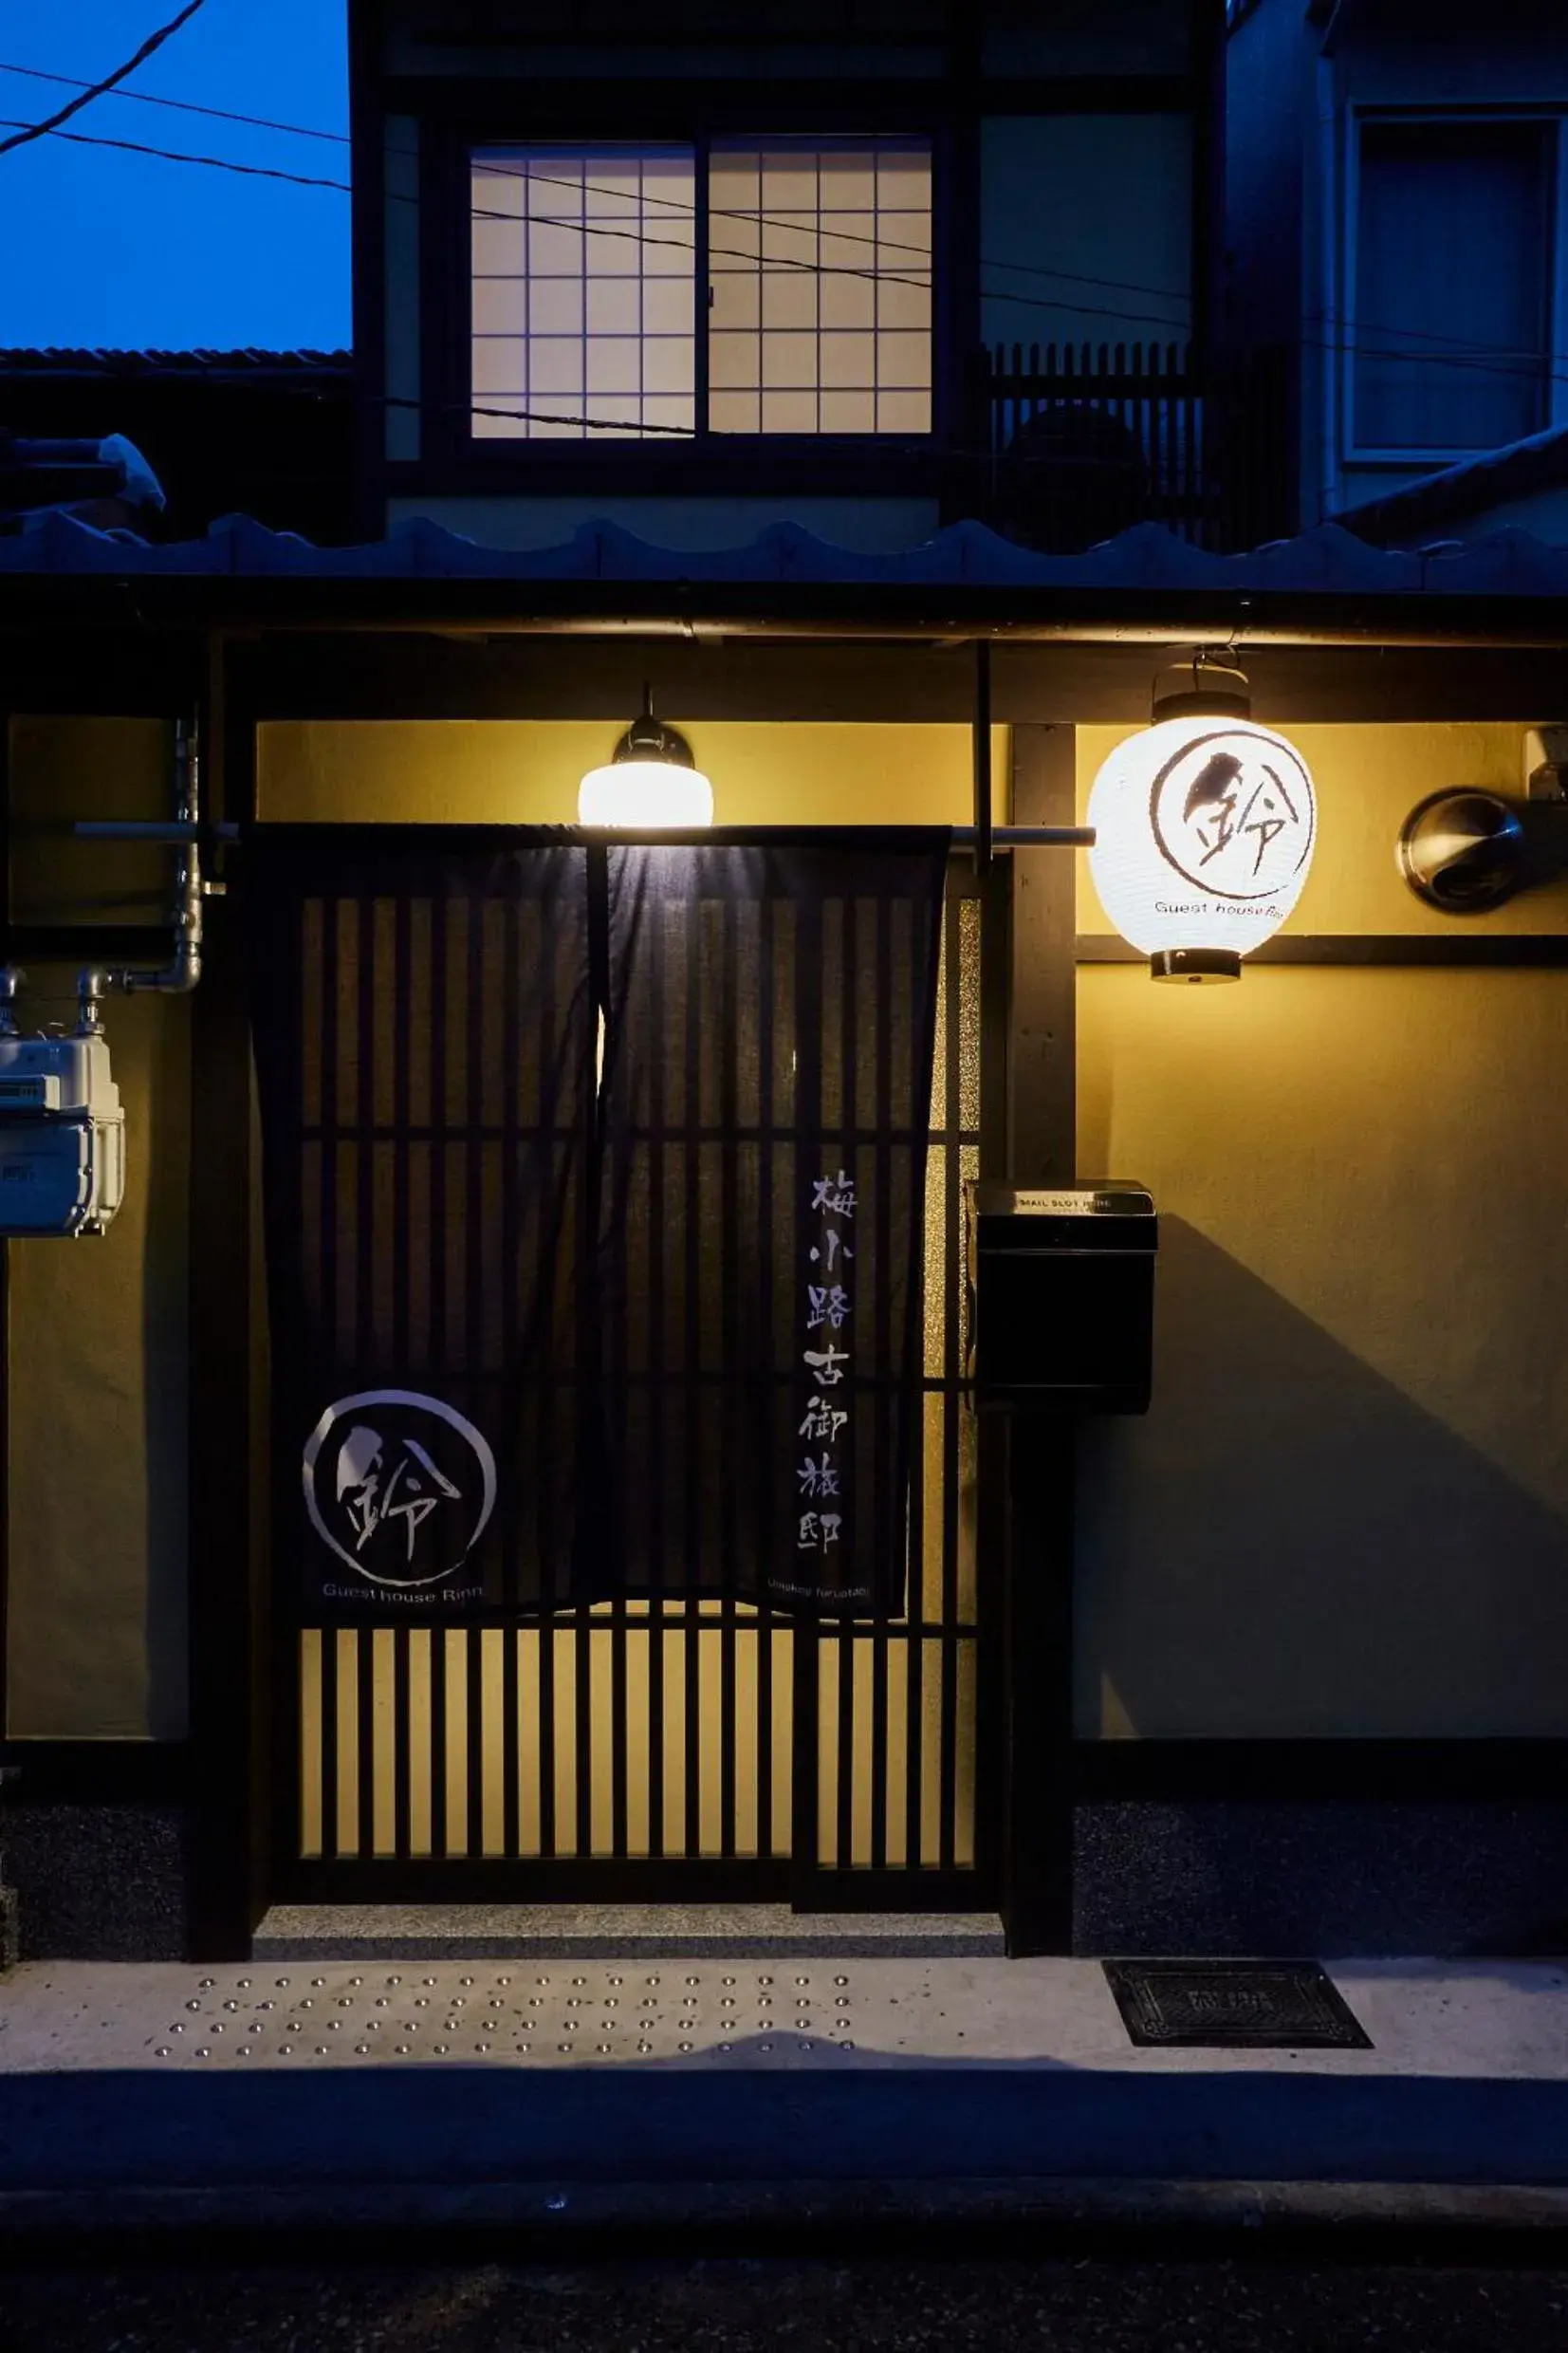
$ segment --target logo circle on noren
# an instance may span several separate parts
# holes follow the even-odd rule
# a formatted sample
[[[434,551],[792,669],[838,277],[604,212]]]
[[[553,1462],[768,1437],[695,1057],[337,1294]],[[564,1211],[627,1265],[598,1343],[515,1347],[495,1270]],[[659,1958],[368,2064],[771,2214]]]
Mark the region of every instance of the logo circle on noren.
[[[360,1392],[326,1406],[306,1440],[301,1462],[306,1516],[324,1545],[358,1576],[374,1584],[409,1589],[438,1584],[457,1572],[477,1545],[494,1511],[497,1491],[495,1457],[485,1436],[456,1408],[427,1395],[397,1388]]]

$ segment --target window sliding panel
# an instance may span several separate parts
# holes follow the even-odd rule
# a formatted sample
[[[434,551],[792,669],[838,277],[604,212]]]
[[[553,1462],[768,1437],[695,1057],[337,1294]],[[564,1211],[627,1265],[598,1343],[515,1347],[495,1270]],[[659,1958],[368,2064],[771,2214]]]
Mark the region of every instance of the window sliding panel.
[[[710,428],[716,433],[928,435],[932,428],[932,168],[929,149],[915,142],[888,140],[858,145],[719,146],[712,153],[710,186]]]
[[[472,305],[471,425],[475,438],[598,440],[691,435],[695,426],[695,165],[690,147],[531,147],[476,152],[470,178]]]

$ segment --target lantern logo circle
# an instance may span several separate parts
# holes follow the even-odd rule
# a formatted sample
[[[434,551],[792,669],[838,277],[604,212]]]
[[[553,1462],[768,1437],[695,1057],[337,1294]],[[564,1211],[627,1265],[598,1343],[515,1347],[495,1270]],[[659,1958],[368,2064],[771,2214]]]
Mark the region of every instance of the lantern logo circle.
[[[498,1487],[493,1451],[481,1432],[454,1407],[423,1393],[385,1388],[347,1396],[325,1408],[304,1444],[301,1476],[307,1517],[324,1545],[356,1574],[373,1584],[407,1588],[436,1585],[454,1574],[478,1544],[493,1513]]]
[[[1150,821],[1160,853],[1184,880],[1213,898],[1235,901],[1268,899],[1287,889],[1311,858],[1315,823],[1314,794],[1306,769],[1291,747],[1274,734],[1234,722],[1188,738],[1155,772],[1150,794]]]

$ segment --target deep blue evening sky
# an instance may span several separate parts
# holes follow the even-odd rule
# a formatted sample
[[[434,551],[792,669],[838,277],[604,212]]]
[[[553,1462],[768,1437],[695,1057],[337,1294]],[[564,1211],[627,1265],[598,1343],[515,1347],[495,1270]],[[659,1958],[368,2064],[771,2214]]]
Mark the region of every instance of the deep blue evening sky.
[[[341,194],[48,138],[0,157],[0,345],[336,347],[350,339],[349,199]],[[208,0],[201,11],[121,87],[346,135],[345,0]],[[0,66],[23,65],[89,81],[112,70],[178,8],[175,0],[0,0]],[[140,102],[115,93],[93,102],[67,130],[346,181],[348,147]],[[0,117],[31,122],[54,111],[71,90],[0,70]]]

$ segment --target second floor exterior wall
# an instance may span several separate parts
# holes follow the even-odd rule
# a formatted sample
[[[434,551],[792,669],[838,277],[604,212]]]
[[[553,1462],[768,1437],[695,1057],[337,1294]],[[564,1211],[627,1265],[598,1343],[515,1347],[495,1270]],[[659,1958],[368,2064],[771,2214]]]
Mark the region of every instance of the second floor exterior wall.
[[[1545,0],[1503,0],[1485,11],[1448,0],[1348,0],[1340,7],[1296,0],[1245,0],[1234,12],[1227,56],[1226,235],[1221,314],[1231,343],[1283,345],[1293,354],[1297,522],[1306,527],[1393,493],[1437,472],[1568,419],[1568,17]]]
[[[985,504],[992,435],[983,349],[1019,346],[1114,370],[1118,347],[1184,354],[1207,325],[1219,0],[993,0],[972,10],[936,0],[734,10],[691,0],[660,14],[655,31],[629,6],[597,11],[591,35],[518,1],[354,0],[352,26],[361,528],[424,513],[500,545],[544,546],[603,515],[673,547],[730,545],[785,518],[847,546],[895,549]]]

